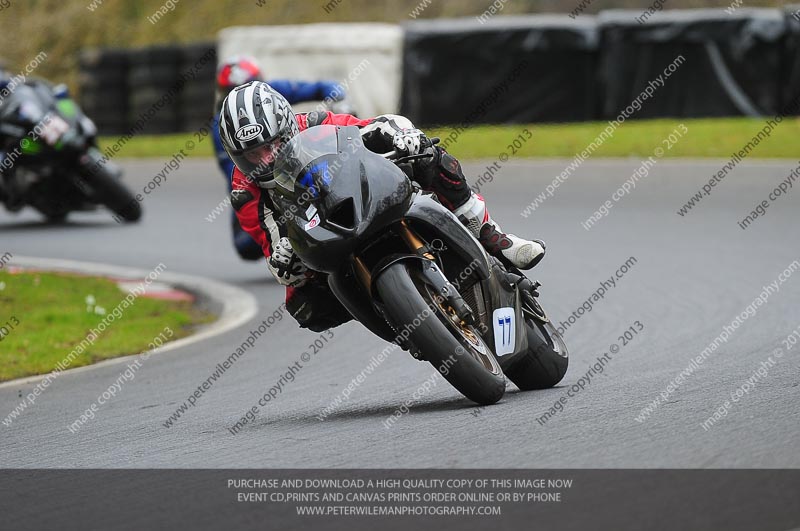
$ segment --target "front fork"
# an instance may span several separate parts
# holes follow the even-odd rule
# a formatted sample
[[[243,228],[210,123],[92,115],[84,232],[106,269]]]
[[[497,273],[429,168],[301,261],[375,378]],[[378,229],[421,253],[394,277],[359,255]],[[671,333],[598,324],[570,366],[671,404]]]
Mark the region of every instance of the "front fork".
[[[452,309],[460,320],[470,325],[474,325],[476,321],[471,308],[463,299],[458,291],[447,278],[437,264],[433,252],[413,231],[403,219],[396,225],[396,230],[412,252],[423,259],[421,270],[424,280],[435,290],[436,296],[440,298],[440,302],[446,302]],[[357,255],[354,259],[356,273],[363,284],[369,289],[372,282],[371,274],[366,266]]]

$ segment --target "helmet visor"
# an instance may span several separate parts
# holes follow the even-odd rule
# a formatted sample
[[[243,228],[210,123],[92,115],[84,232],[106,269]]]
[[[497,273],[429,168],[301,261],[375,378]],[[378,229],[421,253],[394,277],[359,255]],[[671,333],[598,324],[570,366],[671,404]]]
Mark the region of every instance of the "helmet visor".
[[[271,179],[274,163],[281,150],[283,143],[280,139],[274,140],[276,141],[246,150],[239,154],[232,154],[231,157],[238,169],[251,178],[260,180]]]

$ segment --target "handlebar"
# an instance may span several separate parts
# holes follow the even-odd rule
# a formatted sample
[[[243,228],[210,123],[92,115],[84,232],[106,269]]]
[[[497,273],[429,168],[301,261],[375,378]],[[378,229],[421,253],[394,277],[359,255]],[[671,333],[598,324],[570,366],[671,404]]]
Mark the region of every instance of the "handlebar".
[[[425,153],[400,157],[396,150],[386,153],[380,155],[398,165],[415,161],[420,159],[431,158],[435,155],[431,153]],[[440,137],[429,138],[431,146],[438,144],[440,141]]]

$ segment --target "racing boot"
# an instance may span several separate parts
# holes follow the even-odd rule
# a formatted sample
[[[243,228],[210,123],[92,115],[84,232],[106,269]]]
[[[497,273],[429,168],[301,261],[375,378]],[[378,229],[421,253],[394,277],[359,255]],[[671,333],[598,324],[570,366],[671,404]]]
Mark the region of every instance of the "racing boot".
[[[512,234],[504,233],[498,224],[491,219],[485,205],[483,198],[478,194],[472,192],[470,198],[461,206],[455,209],[454,213],[459,219],[473,234],[483,246],[489,254],[497,258],[504,264],[513,266],[521,270],[529,270],[539,263],[545,254],[545,243],[540,240],[527,240]]]

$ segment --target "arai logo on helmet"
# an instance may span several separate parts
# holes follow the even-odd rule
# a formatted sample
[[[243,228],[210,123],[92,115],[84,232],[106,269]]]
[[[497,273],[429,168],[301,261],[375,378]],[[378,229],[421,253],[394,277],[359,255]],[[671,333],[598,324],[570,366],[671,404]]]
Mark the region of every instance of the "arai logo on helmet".
[[[262,134],[264,127],[260,124],[251,124],[243,126],[236,131],[235,136],[239,141],[246,142],[255,138]]]

